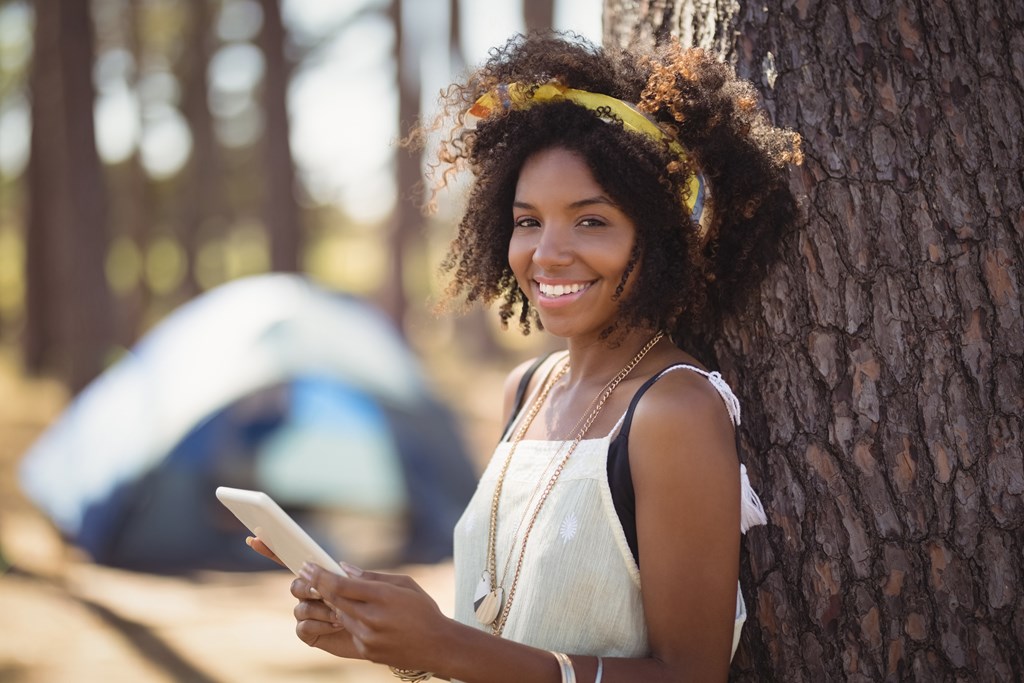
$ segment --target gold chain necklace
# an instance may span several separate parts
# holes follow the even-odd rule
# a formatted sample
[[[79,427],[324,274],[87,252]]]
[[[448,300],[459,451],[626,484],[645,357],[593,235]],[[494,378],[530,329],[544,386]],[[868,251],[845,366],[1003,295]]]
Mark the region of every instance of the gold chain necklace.
[[[542,471],[542,475],[539,479],[523,509],[523,513],[513,533],[505,563],[504,563],[500,580],[496,583],[487,579],[489,585],[503,586],[505,582],[517,542],[521,528],[533,506],[533,502],[544,481],[543,473],[547,472],[553,463],[557,462],[565,444],[561,443]],[[569,434],[576,433],[601,396],[602,391],[597,394],[569,432]],[[560,379],[569,369],[569,363],[567,362],[550,381],[548,391],[556,385]],[[546,401],[547,393],[543,391],[536,401],[539,415],[539,407]],[[496,560],[496,549],[492,550],[489,546],[488,557]],[[496,566],[489,567],[491,574],[497,578]],[[522,428],[521,439],[530,424],[526,424],[526,428]],[[527,421],[532,423],[532,417]],[[510,450],[509,460],[512,454]]]
[[[519,581],[529,535],[548,496],[568,461],[597,417],[612,392],[632,371],[663,336],[663,332],[658,332],[612,379],[591,403],[592,408],[581,428],[579,421],[572,431],[579,430],[568,451],[559,463],[546,485],[526,527],[507,600],[503,599],[503,588],[497,584],[496,561],[497,513],[504,480],[516,448],[522,440],[554,385],[569,370],[569,363],[565,364],[544,386],[516,434],[498,477],[492,502],[488,538],[488,564],[474,598],[474,607],[477,618],[482,624],[491,625],[493,635],[500,635],[508,618]],[[514,537],[510,554],[515,551]]]

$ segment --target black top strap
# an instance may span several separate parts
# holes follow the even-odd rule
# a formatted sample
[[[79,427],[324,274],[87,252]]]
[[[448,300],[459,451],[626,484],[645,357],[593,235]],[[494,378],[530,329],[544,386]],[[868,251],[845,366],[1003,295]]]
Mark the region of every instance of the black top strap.
[[[694,367],[684,363],[674,363],[651,376],[637,391],[634,395],[626,411],[619,433],[628,435],[636,408],[640,400],[649,388],[666,373],[671,370],[680,367]]]
[[[556,352],[550,352],[537,358],[528,368],[521,379],[516,391],[513,402],[513,407],[508,420],[501,434],[506,434],[522,409],[528,387],[533,377],[542,364]]]
[[[607,477],[614,507],[621,523],[626,540],[635,560],[639,566],[639,556],[636,523],[636,503],[629,458],[628,443],[632,419],[639,401],[649,388],[668,371],[674,368],[688,365],[684,363],[675,363],[654,374],[637,390],[628,407],[618,434],[611,441],[607,458]]]

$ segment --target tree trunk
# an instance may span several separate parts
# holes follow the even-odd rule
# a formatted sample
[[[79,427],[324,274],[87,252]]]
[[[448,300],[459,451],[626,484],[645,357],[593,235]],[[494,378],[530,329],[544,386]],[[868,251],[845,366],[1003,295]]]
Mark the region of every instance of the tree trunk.
[[[263,99],[265,119],[265,161],[266,167],[265,222],[270,238],[270,262],[272,271],[298,272],[303,237],[300,214],[295,194],[295,169],[290,147],[290,128],[287,107],[287,94],[291,71],[285,51],[286,35],[281,13],[280,0],[261,0],[264,18],[259,40],[266,62],[266,69],[263,87]]]
[[[454,322],[467,352],[477,359],[491,361],[500,358],[507,351],[498,344],[491,321],[494,312],[486,307],[474,306],[463,315],[458,316]],[[459,0],[449,0],[449,73],[464,76],[467,66],[466,60],[462,45],[463,26],[461,19]]]
[[[676,0],[642,4],[605,0],[605,42],[613,46],[670,35],[722,51],[759,88],[776,123],[796,129],[805,139],[806,164],[792,174],[792,186],[805,203],[806,219],[783,245],[783,258],[761,288],[760,302],[724,324],[714,345],[717,362],[744,402],[743,456],[766,504],[771,526],[754,529],[745,542],[744,586],[751,615],[732,671],[736,680],[835,680],[1024,680],[1024,452],[1024,316],[1024,182],[1020,173],[1024,113],[1023,6],[1011,0],[911,2],[775,0],[717,3]]]
[[[525,26],[528,31],[541,30],[548,30],[552,28],[554,23],[554,0],[522,0],[523,8],[523,15]]]
[[[197,257],[204,240],[210,238],[223,221],[223,164],[209,104],[209,80],[207,75],[213,51],[214,38],[209,0],[189,0],[187,11],[188,20],[187,39],[188,49],[183,50],[180,58],[179,77],[183,90],[181,108],[192,135],[192,149],[184,174],[179,202],[178,238],[186,255],[186,272],[177,294],[180,301],[186,301],[198,295],[201,291],[196,272]]]
[[[70,318],[72,335],[63,348],[70,359],[69,388],[77,393],[100,372],[112,347],[114,331],[113,300],[106,277],[106,258],[109,246],[108,211],[104,174],[96,146],[93,114],[95,99],[92,69],[94,61],[94,39],[90,5],[76,0],[62,0],[61,5],[61,66],[63,74],[63,100],[67,150],[63,172],[67,175],[70,203],[73,208],[72,224],[68,226],[72,237],[68,246],[71,251],[71,287],[63,307]]]
[[[389,247],[391,265],[383,294],[382,306],[400,331],[404,332],[408,307],[405,277],[408,270],[409,256],[421,242],[422,216],[416,190],[422,186],[421,155],[406,149],[398,149],[396,161],[396,175],[397,197],[390,228]],[[404,32],[402,17],[403,0],[391,0],[389,13],[395,32],[394,56],[399,100],[399,134],[404,137],[420,117],[420,86],[419,61],[409,52],[414,39]]]
[[[144,254],[149,245],[155,216],[154,189],[142,162],[141,145],[137,144],[127,164],[123,187],[128,188],[119,199],[124,214],[122,231],[140,255]],[[152,294],[146,277],[140,268],[138,279],[133,290],[125,294],[118,303],[117,340],[122,347],[129,348],[134,344],[142,331],[147,309],[152,299]],[[122,8],[124,29],[128,46],[133,58],[133,67],[128,87],[134,92],[138,92],[146,48],[143,42],[143,34],[141,10],[138,3],[129,2]],[[140,142],[145,133],[146,118],[140,102],[138,121]]]
[[[449,50],[449,73],[462,75],[466,68],[466,61],[462,45],[462,25],[460,7],[460,0],[449,0],[449,34],[448,38]]]
[[[33,127],[29,176],[30,223],[26,241],[27,322],[25,335],[26,367],[31,371],[51,371],[67,382],[72,391],[78,391],[101,371],[106,354],[110,351],[113,333],[112,299],[105,275],[105,261],[108,247],[107,210],[103,171],[95,145],[93,111],[95,95],[92,81],[93,47],[92,23],[88,3],[65,0],[37,7],[36,49],[32,80],[33,98]]]
[[[60,62],[60,7],[52,3],[43,3],[35,9],[34,51],[30,79],[32,129],[27,177],[27,204],[25,276],[26,288],[25,325],[22,341],[25,367],[31,373],[63,373],[57,362],[58,349],[63,335],[60,312],[62,296],[70,287],[65,283],[70,271],[70,251],[61,229],[69,224],[68,215],[66,177],[62,172],[65,144],[62,110],[62,82]]]

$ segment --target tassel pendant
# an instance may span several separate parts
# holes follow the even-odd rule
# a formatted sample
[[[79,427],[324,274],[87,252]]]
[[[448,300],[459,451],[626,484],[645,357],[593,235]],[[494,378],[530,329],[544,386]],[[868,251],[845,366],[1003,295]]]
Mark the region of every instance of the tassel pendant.
[[[488,574],[484,572],[474,594],[474,608],[477,620],[483,625],[492,625],[501,610],[503,598],[501,586],[492,589]]]

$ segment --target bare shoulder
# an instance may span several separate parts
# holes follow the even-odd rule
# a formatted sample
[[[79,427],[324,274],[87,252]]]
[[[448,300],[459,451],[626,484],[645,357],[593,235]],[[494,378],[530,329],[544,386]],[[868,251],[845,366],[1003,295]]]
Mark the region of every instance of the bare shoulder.
[[[643,425],[663,422],[678,426],[724,429],[731,438],[734,428],[725,399],[709,378],[703,373],[684,368],[666,371],[644,395],[637,406],[634,423],[638,421]]]
[[[646,392],[639,402],[634,415],[630,436],[631,465],[642,468],[658,463],[663,458],[643,456],[646,452],[659,453],[673,452],[685,458],[690,466],[717,466],[729,469],[738,468],[735,446],[735,429],[723,396],[705,374],[686,369],[678,369],[666,373]]]

